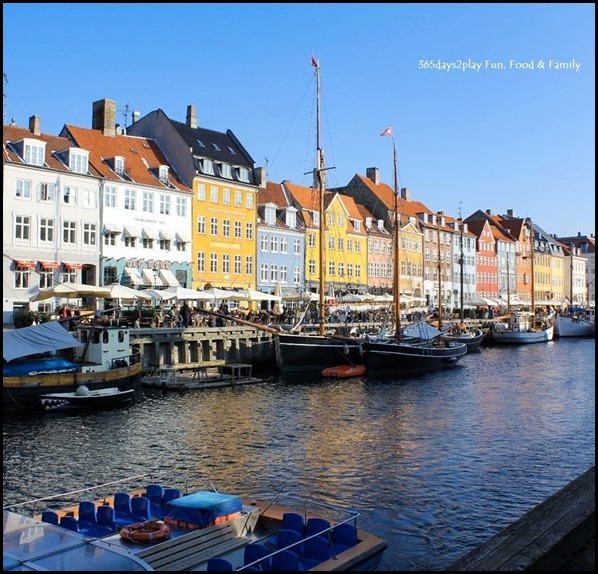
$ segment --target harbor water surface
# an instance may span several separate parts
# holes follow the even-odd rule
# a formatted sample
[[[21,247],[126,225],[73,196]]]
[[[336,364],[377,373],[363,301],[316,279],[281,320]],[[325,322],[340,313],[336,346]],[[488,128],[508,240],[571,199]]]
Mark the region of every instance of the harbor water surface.
[[[441,570],[518,518],[595,464],[595,339],[569,339],[523,346],[487,347],[463,358],[456,367],[442,372],[404,379],[355,379],[324,382],[319,376],[266,376],[263,383],[181,393],[143,390],[134,405],[93,413],[16,415],[4,416],[3,505],[108,482],[145,472],[209,478],[219,490],[254,497],[283,491],[309,494],[324,502],[348,506],[361,512],[361,526],[386,538],[389,545],[379,570]]]

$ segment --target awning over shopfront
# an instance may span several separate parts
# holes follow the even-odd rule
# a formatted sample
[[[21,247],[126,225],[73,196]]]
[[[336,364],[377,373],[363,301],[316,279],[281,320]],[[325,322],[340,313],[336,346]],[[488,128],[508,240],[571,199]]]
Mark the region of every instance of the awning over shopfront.
[[[160,275],[165,284],[172,287],[176,287],[180,286],[179,282],[171,271],[166,269],[160,269],[159,272]]]
[[[142,269],[143,284],[150,287],[159,286],[163,286],[164,284],[162,280],[157,273],[150,269]]]
[[[140,228],[128,225],[124,227],[124,234],[130,237],[132,237],[137,238],[141,236],[141,232]]]
[[[188,233],[180,231],[176,231],[176,237],[179,242],[186,243],[190,243],[191,241],[191,237]]]
[[[171,241],[175,239],[175,233],[173,230],[167,229],[161,229],[159,232],[160,239],[169,240]]]
[[[83,267],[83,265],[79,263],[69,263],[63,262],[63,266],[65,270],[70,271],[81,270]]]
[[[128,267],[124,269],[125,277],[129,279],[130,283],[134,286],[140,286],[144,284],[144,280],[136,268],[130,268]]]
[[[40,265],[40,268],[45,271],[55,270],[59,268],[60,267],[60,263],[55,262],[39,261]]]
[[[122,233],[122,229],[119,225],[110,223],[105,223],[103,227],[103,233],[104,235],[112,233],[118,233],[118,234]]]
[[[142,233],[144,237],[146,237],[150,239],[157,240],[159,239],[159,233],[157,229],[153,228],[143,228],[143,229]]]

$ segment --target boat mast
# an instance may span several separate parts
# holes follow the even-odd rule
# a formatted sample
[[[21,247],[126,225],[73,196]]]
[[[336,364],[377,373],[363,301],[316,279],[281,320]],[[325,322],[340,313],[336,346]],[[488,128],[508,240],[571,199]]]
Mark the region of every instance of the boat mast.
[[[400,249],[399,245],[400,237],[400,222],[399,199],[398,170],[398,166],[396,144],[392,135],[393,147],[394,188],[395,208],[395,235],[394,266],[395,270],[394,275],[394,294],[393,292],[394,303],[395,338],[399,341],[401,328],[400,319]]]
[[[437,238],[438,270],[438,323],[437,327],[440,331],[442,328],[442,311],[443,313],[442,304],[442,275],[441,252],[441,233],[440,229],[441,217],[439,212],[436,216],[437,220]]]
[[[510,296],[510,262],[509,253],[507,250],[506,258],[507,280],[507,313],[509,317],[511,313]]]
[[[326,272],[325,249],[325,205],[324,154],[320,141],[320,72],[319,63],[312,54],[311,63],[315,70],[314,72],[316,80],[316,143],[317,165],[314,171],[314,183],[319,191],[319,257],[320,261],[319,278],[319,333],[322,337],[325,333],[325,282]]]
[[[535,318],[536,314],[535,305],[535,288],[534,255],[534,238],[533,225],[530,217],[529,221],[530,233],[531,259],[531,308],[533,325],[535,325]]]
[[[461,203],[460,201],[459,210],[460,239],[460,252],[459,261],[460,271],[460,322],[463,323],[464,321],[464,277],[463,268],[464,264],[463,247],[463,222],[461,210]]]

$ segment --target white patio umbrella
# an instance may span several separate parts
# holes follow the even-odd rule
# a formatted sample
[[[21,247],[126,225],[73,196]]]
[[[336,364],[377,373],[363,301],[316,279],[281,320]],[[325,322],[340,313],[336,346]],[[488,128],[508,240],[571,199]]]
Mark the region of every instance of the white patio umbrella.
[[[207,293],[212,294],[215,300],[247,300],[247,296],[240,293],[236,291],[223,290],[218,288],[211,288],[203,291],[203,293]]]
[[[104,298],[110,298],[110,292],[108,287],[104,287],[67,282],[53,285],[49,287],[30,292],[29,297],[30,302],[40,301],[54,298],[77,299],[89,296]]]
[[[105,287],[109,288],[109,295],[100,297],[103,298],[109,298],[123,300],[148,300],[152,297],[148,295],[139,290],[136,290],[126,286],[119,283],[113,283]]]
[[[180,287],[170,287],[163,292],[169,296],[168,298],[175,298],[178,300],[213,301],[215,300],[215,296],[207,291],[200,291],[186,288],[178,286]]]
[[[175,298],[176,294],[172,292],[165,290],[160,290],[148,288],[141,291],[143,294],[148,295],[151,299],[160,300],[167,300]]]
[[[246,294],[246,300],[259,302],[263,301],[267,301],[280,302],[283,297],[267,293],[266,293],[251,289],[247,289],[238,293]]]

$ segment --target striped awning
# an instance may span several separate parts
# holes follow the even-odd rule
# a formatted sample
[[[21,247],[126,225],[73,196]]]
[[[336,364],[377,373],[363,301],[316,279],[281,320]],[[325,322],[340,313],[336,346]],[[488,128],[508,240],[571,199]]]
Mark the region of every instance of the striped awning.
[[[21,268],[34,269],[36,265],[36,261],[22,260],[16,260],[15,258],[15,266]]]
[[[60,264],[56,262],[54,262],[40,261],[40,268],[44,270],[54,270],[59,268]]]
[[[64,269],[69,271],[80,270],[83,268],[83,265],[79,263],[69,263],[63,262]]]

